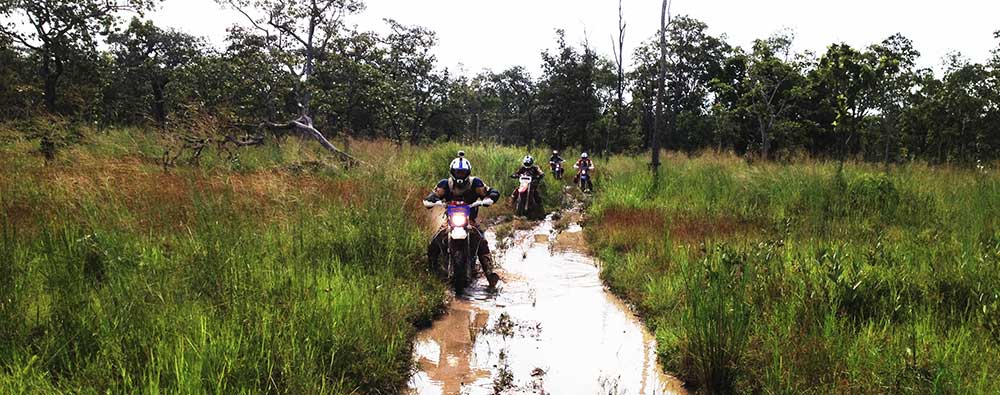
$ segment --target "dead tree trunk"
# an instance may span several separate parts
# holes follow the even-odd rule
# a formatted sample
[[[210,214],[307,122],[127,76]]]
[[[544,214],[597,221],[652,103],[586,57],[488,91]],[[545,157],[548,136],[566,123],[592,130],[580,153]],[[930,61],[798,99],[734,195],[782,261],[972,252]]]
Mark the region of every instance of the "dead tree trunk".
[[[664,102],[666,99],[666,88],[665,84],[667,71],[666,56],[667,52],[666,41],[666,30],[670,17],[669,12],[671,0],[663,0],[661,13],[660,30],[660,54],[657,96],[654,122],[654,126],[651,136],[651,168],[655,175],[659,175],[660,159],[660,140],[659,135],[665,125]]]
[[[615,53],[615,58],[617,69],[617,84],[616,88],[617,100],[617,104],[615,116],[616,126],[616,135],[621,136],[624,132],[625,127],[624,108],[624,86],[625,82],[623,62],[624,53],[624,41],[626,26],[623,16],[622,5],[622,0],[619,0],[619,34],[617,42],[617,48],[613,45],[612,49]],[[605,137],[605,151],[610,151],[610,137],[606,132]]]

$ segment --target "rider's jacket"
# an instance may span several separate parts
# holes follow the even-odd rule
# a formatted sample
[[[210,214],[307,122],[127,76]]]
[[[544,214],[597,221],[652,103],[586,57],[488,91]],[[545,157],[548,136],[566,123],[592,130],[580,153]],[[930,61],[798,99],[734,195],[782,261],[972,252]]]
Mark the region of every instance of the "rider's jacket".
[[[444,179],[439,182],[435,187],[444,190],[444,197],[438,197],[434,191],[424,200],[433,201],[443,201],[447,202],[460,201],[470,204],[484,198],[490,198],[495,201],[499,200],[500,195],[498,191],[485,185],[483,181],[477,177],[470,177],[470,181],[464,189],[455,186],[452,178]],[[478,207],[471,209],[470,217],[473,221],[478,217]],[[476,191],[481,188],[486,188],[486,195],[481,195]]]
[[[565,162],[565,160],[558,155],[554,155],[550,157],[549,163],[551,164]]]
[[[578,169],[585,169],[583,168],[589,169],[593,167],[593,162],[588,158],[582,158],[575,162],[577,163],[573,166]]]
[[[512,176],[512,178],[516,178],[525,175],[530,175],[533,179],[533,181],[537,181],[544,175],[540,168],[536,165],[531,165],[533,166],[527,167],[523,166],[516,171]]]

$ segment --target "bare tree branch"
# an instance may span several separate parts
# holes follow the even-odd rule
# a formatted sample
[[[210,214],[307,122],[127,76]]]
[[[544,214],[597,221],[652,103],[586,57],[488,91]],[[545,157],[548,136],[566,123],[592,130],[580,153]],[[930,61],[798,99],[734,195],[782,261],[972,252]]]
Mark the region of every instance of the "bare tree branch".
[[[304,116],[294,120],[284,123],[280,123],[266,122],[261,124],[262,128],[282,129],[285,130],[296,129],[318,140],[323,147],[329,151],[339,156],[344,160],[350,163],[357,163],[372,166],[366,162],[362,161],[339,149],[335,146],[319,131],[312,125],[312,120]]]

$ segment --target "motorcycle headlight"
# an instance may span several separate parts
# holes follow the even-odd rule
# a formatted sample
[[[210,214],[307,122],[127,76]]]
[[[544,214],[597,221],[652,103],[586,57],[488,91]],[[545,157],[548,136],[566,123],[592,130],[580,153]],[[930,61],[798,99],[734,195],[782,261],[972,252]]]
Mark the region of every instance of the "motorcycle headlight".
[[[456,227],[463,227],[467,225],[468,219],[465,213],[454,213],[451,218],[452,225]]]

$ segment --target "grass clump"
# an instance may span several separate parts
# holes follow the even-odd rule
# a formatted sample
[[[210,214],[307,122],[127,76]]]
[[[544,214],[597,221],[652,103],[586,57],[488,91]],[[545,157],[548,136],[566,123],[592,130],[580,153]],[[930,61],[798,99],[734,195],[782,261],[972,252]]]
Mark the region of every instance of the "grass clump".
[[[635,304],[658,337],[663,364],[703,393],[998,393],[1000,376],[993,363],[1000,355],[997,308],[1000,292],[998,241],[1000,237],[1000,175],[912,164],[886,170],[862,164],[841,166],[820,162],[791,165],[766,164],[750,166],[734,157],[707,155],[695,158],[668,156],[663,177],[655,181],[636,158],[614,157],[591,209],[592,221],[587,233],[604,263],[602,276],[613,290]]]

